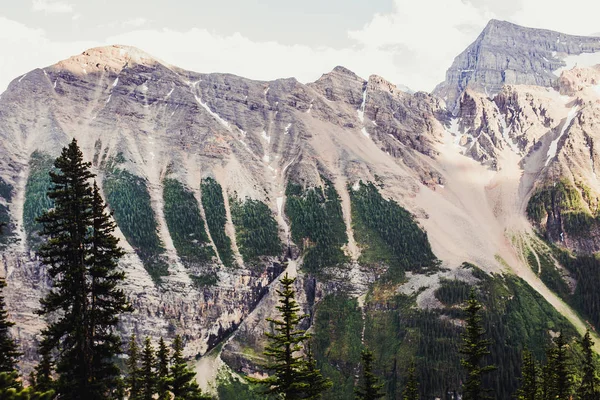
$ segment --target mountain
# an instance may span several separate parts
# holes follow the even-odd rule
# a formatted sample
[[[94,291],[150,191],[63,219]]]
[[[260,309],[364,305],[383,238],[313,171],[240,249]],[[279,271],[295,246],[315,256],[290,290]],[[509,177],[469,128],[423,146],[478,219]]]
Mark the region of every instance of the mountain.
[[[350,398],[363,343],[376,353],[375,371],[384,378],[389,397],[400,396],[409,359],[415,359],[423,397],[440,397],[460,386],[458,343],[463,320],[459,305],[475,286],[485,306],[485,322],[494,342],[492,361],[503,371],[519,371],[519,353],[526,346],[541,358],[550,337],[560,330],[572,339],[590,323],[600,330],[595,288],[600,282],[593,254],[600,250],[596,172],[600,119],[600,68],[582,67],[561,71],[560,77],[526,81],[532,73],[514,69],[515,82],[501,78],[508,68],[490,61],[492,52],[533,65],[545,55],[555,68],[564,64],[551,51],[574,54],[595,49],[592,40],[492,21],[477,40],[476,72],[460,83],[453,74],[434,93],[409,93],[376,75],[365,80],[340,65],[308,85],[291,78],[260,82],[226,74],[202,74],[174,67],[132,47],[114,46],[97,48],[16,78],[0,98],[0,220],[9,224],[0,240],[1,264],[8,281],[7,299],[16,328],[13,332],[25,350],[23,368],[27,370],[35,359],[36,336],[43,324],[34,313],[50,282],[34,251],[39,244],[35,216],[52,205],[45,195],[53,159],[74,136],[78,140],[118,224],[118,235],[127,253],[121,264],[128,276],[125,288],[136,311],[123,319],[122,335],[185,337],[187,357],[197,357],[196,367],[205,386],[230,375],[260,373],[267,317],[276,315],[278,278],[283,271],[297,277],[298,299],[308,316],[303,326],[313,334],[315,356],[322,371],[335,382],[332,398]],[[510,398],[518,382],[516,374],[490,380],[498,398]]]
[[[600,38],[568,35],[548,30],[528,28],[503,21],[491,20],[476,40],[456,57],[452,65],[446,72],[446,80],[437,86],[433,93],[445,99],[450,109],[454,109],[461,94],[468,88],[492,96],[498,93],[504,85],[533,85],[551,87],[558,77],[554,72],[567,65],[565,57],[600,52]],[[596,57],[595,62],[600,64],[600,57]]]

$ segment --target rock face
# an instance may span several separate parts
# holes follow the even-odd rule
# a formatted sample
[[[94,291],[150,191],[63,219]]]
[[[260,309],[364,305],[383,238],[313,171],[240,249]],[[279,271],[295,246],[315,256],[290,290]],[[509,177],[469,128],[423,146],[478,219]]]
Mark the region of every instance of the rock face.
[[[547,30],[527,28],[503,21],[491,20],[476,40],[462,53],[456,57],[452,65],[446,72],[446,80],[435,88],[434,93],[445,99],[450,110],[454,110],[463,91],[468,88],[492,96],[499,92],[504,85],[534,85],[551,87],[558,77],[552,72],[565,66],[563,59],[567,56],[600,51],[600,38],[573,36]]]

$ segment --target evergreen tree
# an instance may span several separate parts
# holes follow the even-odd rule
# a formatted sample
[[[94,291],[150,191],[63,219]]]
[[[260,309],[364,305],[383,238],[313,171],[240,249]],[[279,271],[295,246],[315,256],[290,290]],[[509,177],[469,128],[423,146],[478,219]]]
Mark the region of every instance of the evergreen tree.
[[[484,359],[490,352],[488,348],[492,342],[485,338],[486,333],[482,325],[482,318],[480,314],[482,306],[476,298],[474,289],[472,289],[465,310],[467,314],[466,321],[466,329],[462,336],[462,345],[460,352],[463,356],[461,363],[467,374],[467,378],[463,386],[463,400],[480,400],[486,398],[482,380],[483,375],[495,369],[493,365],[483,365]]]
[[[420,398],[418,386],[418,382],[416,376],[416,370],[414,360],[408,370],[408,376],[406,385],[404,391],[403,396],[403,400],[419,400]]]
[[[331,388],[333,384],[331,380],[324,378],[321,372],[317,367],[316,361],[314,358],[310,344],[307,344],[306,349],[306,359],[305,368],[302,378],[301,376],[302,381],[306,384],[306,388],[302,397],[304,399],[321,399],[324,392]]]
[[[195,373],[191,370],[189,368],[183,356],[183,342],[181,336],[177,335],[173,342],[173,354],[171,360],[171,391],[174,396],[174,400],[203,400],[210,399],[210,397],[203,396],[198,384],[195,380]]]
[[[555,368],[556,360],[556,348],[553,344],[547,347],[546,354],[546,362],[542,368],[542,377],[541,396],[542,400],[553,400],[557,399],[556,380],[556,372]]]
[[[374,358],[373,354],[369,349],[364,349],[361,353],[362,374],[358,388],[355,388],[356,399],[361,400],[376,400],[384,397],[386,395],[382,392],[383,384],[379,382],[379,378],[372,372],[372,366]]]
[[[139,349],[136,340],[135,334],[132,334],[129,343],[127,354],[128,357],[126,363],[128,374],[125,380],[125,384],[128,391],[130,400],[139,400],[141,393],[141,373],[139,363],[140,362]]]
[[[41,358],[31,375],[31,385],[39,392],[55,391],[56,383],[52,376],[54,369],[54,363],[48,349],[43,347],[39,349]]]
[[[16,370],[17,359],[21,355],[14,340],[11,336],[9,330],[10,327],[14,326],[14,322],[9,321],[8,317],[8,313],[2,292],[2,289],[6,287],[6,283],[4,278],[0,277],[0,372],[12,372]]]
[[[171,396],[169,389],[170,384],[169,361],[169,350],[166,345],[163,338],[161,336],[159,343],[159,347],[157,353],[157,363],[156,367],[157,375],[157,391],[159,400],[170,400]]]
[[[144,343],[144,347],[142,352],[140,373],[141,391],[140,398],[143,400],[152,400],[156,391],[156,387],[157,381],[155,373],[155,367],[156,363],[155,352],[149,337],[147,337]]]
[[[570,367],[570,360],[567,351],[567,344],[562,331],[556,339],[556,351],[555,355],[554,368],[556,379],[556,394],[559,400],[568,400],[571,396],[573,387],[572,378],[572,373]]]
[[[522,356],[522,363],[520,385],[516,396],[518,400],[537,400],[539,395],[538,378],[538,369],[534,358],[532,354],[529,350],[525,349]]]
[[[49,324],[42,332],[41,351],[56,354],[57,391],[60,399],[103,399],[112,395],[119,385],[118,377],[119,371],[113,361],[120,352],[120,342],[115,332],[118,315],[129,310],[123,292],[116,287],[124,278],[124,274],[116,272],[116,262],[123,254],[112,234],[114,227],[96,188],[92,189],[89,181],[94,176],[90,171],[90,163],[85,162],[75,139],[67,146],[55,162],[56,172],[50,172],[50,178],[53,185],[47,194],[55,206],[37,219],[42,225],[42,234],[48,241],[40,247],[39,255],[53,281],[53,288],[41,302],[39,314],[47,317]]]
[[[590,332],[588,329],[585,335],[580,342],[583,351],[582,380],[577,392],[578,398],[581,400],[596,400],[600,398],[598,379],[596,375],[596,367],[594,358],[595,356],[593,349],[594,342],[591,338]]]
[[[279,304],[276,308],[281,314],[281,319],[266,319],[273,324],[275,333],[265,333],[269,341],[264,353],[271,361],[264,367],[272,373],[268,378],[260,380],[252,380],[252,382],[258,383],[264,387],[267,394],[276,394],[285,399],[302,399],[307,388],[307,384],[304,379],[304,373],[306,369],[306,362],[303,357],[297,354],[302,348],[300,344],[311,337],[303,330],[296,329],[298,325],[307,315],[299,315],[300,308],[295,299],[295,293],[293,286],[296,278],[290,278],[287,273],[281,280],[282,290],[276,290],[279,297]]]

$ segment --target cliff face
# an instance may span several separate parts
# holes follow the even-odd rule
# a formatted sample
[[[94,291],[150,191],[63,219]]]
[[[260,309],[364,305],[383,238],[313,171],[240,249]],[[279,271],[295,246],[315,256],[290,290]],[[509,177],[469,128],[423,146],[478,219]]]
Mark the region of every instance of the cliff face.
[[[461,95],[467,88],[492,96],[499,92],[504,85],[533,85],[551,87],[558,77],[553,72],[566,65],[564,60],[566,56],[600,51],[600,38],[573,36],[547,30],[528,28],[502,21],[491,20],[476,40],[462,53],[456,57],[452,65],[446,72],[446,80],[435,88],[434,93],[446,100],[449,109],[454,110]]]

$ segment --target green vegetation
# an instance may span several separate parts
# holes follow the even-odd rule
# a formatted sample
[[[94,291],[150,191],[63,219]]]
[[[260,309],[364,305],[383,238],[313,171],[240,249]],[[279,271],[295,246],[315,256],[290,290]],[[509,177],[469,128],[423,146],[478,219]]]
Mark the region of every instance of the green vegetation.
[[[551,215],[558,219],[559,215],[564,229],[567,233],[578,236],[585,234],[594,226],[600,222],[600,215],[598,215],[598,205],[596,200],[592,198],[590,189],[580,183],[572,184],[566,179],[562,179],[552,185],[545,186],[537,190],[530,199],[527,206],[527,215],[534,222],[539,225],[544,223],[546,218]]]
[[[356,367],[360,362],[362,345],[361,340],[361,335],[363,324],[361,313],[356,300],[342,293],[327,296],[319,302],[316,311],[314,322],[313,348],[318,365],[324,375],[332,380],[334,384],[333,389],[328,392],[326,399],[353,399],[354,378]]]
[[[52,207],[52,202],[47,195],[47,191],[51,188],[51,182],[49,172],[53,170],[54,159],[50,156],[41,152],[35,151],[30,155],[29,166],[30,170],[25,189],[25,199],[23,209],[23,222],[29,246],[36,248],[40,244],[40,240],[37,234],[42,227],[36,222],[36,218]]]
[[[435,292],[435,297],[447,306],[451,306],[462,305],[469,297],[470,291],[472,286],[466,282],[454,279],[455,280],[440,279],[440,287]]]
[[[108,203],[121,230],[142,261],[146,269],[155,282],[159,283],[162,276],[168,275],[168,266],[163,258],[164,248],[157,232],[157,224],[151,204],[150,196],[147,189],[147,185],[145,180],[122,169],[114,167],[106,171],[106,176],[103,183]]]
[[[251,264],[257,262],[263,256],[277,256],[281,254],[282,250],[282,244],[279,238],[278,231],[278,226],[268,206],[264,203],[260,201],[246,198],[243,202],[236,197],[231,197],[229,202],[230,206],[232,219],[236,232],[236,239],[239,250],[245,262]]]
[[[204,209],[208,227],[215,246],[222,262],[226,266],[231,268],[234,264],[234,257],[230,239],[225,232],[225,227],[227,219],[222,188],[218,182],[211,178],[207,178],[201,181],[201,199]]]
[[[393,200],[385,200],[372,183],[364,184],[361,180],[358,190],[350,190],[352,209],[352,220],[356,241],[362,247],[361,264],[377,266],[382,263],[389,266],[388,276],[400,280],[404,277],[404,270],[418,271],[437,266],[437,260],[432,251],[426,234],[414,220],[413,216]]]
[[[201,215],[199,205],[192,191],[188,189],[181,183],[174,179],[165,179],[163,183],[164,216],[175,247],[182,262],[187,267],[191,267],[198,264],[204,264],[211,261],[214,255],[214,251],[212,247],[206,230],[204,221]]]
[[[285,212],[291,222],[291,229],[292,239],[304,253],[303,268],[312,273],[325,273],[327,267],[336,266],[348,262],[348,257],[342,252],[342,247],[348,240],[339,196],[331,182],[323,178],[325,185],[321,187],[304,189],[299,185],[289,182],[286,191],[287,198]]]
[[[264,395],[259,392],[259,388],[255,385],[244,383],[237,377],[227,377],[227,378],[219,376],[218,379],[218,384],[217,391],[219,400],[264,400]]]

